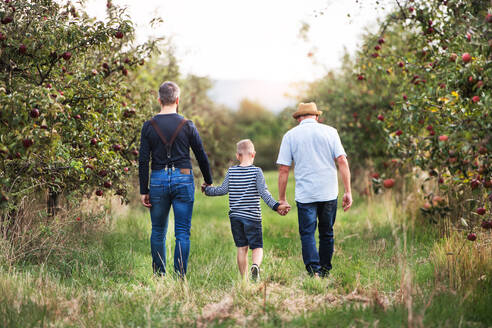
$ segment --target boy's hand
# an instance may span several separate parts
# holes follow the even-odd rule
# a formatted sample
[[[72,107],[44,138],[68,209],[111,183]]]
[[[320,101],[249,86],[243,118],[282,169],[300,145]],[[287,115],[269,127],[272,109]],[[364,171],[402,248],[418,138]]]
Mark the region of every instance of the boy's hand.
[[[277,208],[277,212],[281,215],[284,216],[290,211],[291,207],[289,204],[282,204]]]

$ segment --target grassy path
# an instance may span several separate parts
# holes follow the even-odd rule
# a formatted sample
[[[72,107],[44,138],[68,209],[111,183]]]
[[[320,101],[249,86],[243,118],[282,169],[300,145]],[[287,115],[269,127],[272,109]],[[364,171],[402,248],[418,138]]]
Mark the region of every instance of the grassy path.
[[[197,193],[192,227],[191,250],[188,280],[183,283],[171,275],[159,280],[151,275],[149,242],[150,216],[142,209],[134,209],[125,216],[116,220],[111,230],[77,242],[77,247],[63,256],[53,257],[44,265],[0,266],[0,324],[5,327],[56,326],[111,327],[216,326],[247,325],[271,327],[284,326],[331,326],[335,327],[360,326],[400,327],[405,325],[480,327],[491,326],[490,308],[492,289],[478,285],[475,293],[464,298],[441,283],[430,255],[440,241],[435,232],[425,225],[413,224],[398,216],[393,203],[388,197],[369,202],[356,198],[354,207],[346,214],[339,210],[336,224],[334,266],[331,277],[323,280],[307,277],[302,261],[295,206],[288,216],[281,217],[263,205],[265,259],[261,284],[245,283],[239,280],[235,259],[235,251],[227,215],[227,197],[207,198]],[[267,182],[273,195],[277,195],[275,173],[267,173]],[[172,260],[173,224],[171,220],[168,235],[168,258]],[[288,195],[293,198],[293,184],[291,180]],[[168,262],[168,271],[173,264]]]

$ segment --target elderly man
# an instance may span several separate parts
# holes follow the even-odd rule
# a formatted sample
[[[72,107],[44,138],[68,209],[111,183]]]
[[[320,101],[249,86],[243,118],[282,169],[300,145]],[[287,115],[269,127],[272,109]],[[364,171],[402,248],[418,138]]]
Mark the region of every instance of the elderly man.
[[[193,123],[177,113],[179,103],[180,89],[175,83],[168,81],[160,85],[159,94],[160,112],[142,125],[139,164],[140,191],[142,204],[150,209],[150,213],[152,224],[152,231],[150,239],[153,269],[156,274],[164,275],[166,271],[166,258],[165,245],[170,207],[173,206],[176,243],[174,253],[174,270],[180,277],[184,277],[187,271],[187,266],[190,247],[190,234],[195,188],[189,149],[193,150],[206,184],[212,185],[212,177],[208,159],[203,147],[201,139],[197,130]],[[149,159],[152,159],[150,182],[149,188]]]
[[[315,103],[301,103],[293,116],[300,124],[289,131],[284,135],[279,152],[277,163],[279,167],[279,203],[288,204],[286,200],[286,189],[290,167],[295,162],[295,199],[297,204],[299,229],[302,247],[303,260],[307,270],[310,275],[326,277],[332,268],[332,259],[334,247],[334,237],[333,228],[336,216],[338,191],[337,170],[337,163],[344,185],[343,207],[346,212],[352,204],[349,167],[345,152],[336,129],[318,122],[318,118],[321,113],[317,108]],[[316,247],[315,232],[319,220],[319,254]]]

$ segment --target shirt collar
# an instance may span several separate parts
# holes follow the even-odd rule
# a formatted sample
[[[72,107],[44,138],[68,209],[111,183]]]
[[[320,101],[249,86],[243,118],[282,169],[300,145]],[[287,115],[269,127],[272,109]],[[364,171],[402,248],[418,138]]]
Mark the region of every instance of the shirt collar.
[[[316,119],[310,118],[308,119],[304,119],[304,120],[300,122],[300,125],[307,123],[317,123]]]

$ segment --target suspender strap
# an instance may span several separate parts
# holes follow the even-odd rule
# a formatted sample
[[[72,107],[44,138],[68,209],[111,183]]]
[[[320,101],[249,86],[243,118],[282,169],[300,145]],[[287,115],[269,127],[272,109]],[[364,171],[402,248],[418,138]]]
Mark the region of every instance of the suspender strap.
[[[167,159],[171,158],[171,152],[172,146],[174,142],[179,134],[179,133],[184,126],[187,121],[186,119],[182,119],[180,123],[172,136],[170,141],[167,141],[167,140],[158,126],[157,122],[153,119],[151,119],[150,122],[154,128],[154,129],[159,136],[161,140],[165,146],[167,150]]]

